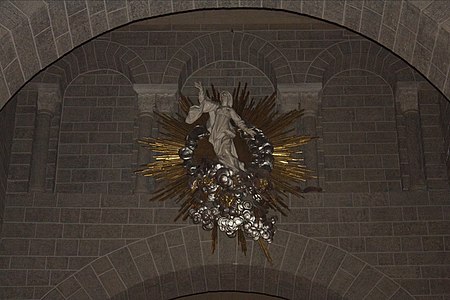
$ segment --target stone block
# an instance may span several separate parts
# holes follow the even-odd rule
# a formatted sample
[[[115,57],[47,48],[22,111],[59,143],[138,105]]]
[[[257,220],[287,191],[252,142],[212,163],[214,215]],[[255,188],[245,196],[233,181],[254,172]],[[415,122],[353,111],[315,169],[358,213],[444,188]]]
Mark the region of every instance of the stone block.
[[[428,226],[429,234],[437,234],[444,235],[449,234],[450,230],[449,224],[450,226],[450,221],[434,221],[432,222],[428,222]]]
[[[45,265],[46,261],[45,257],[38,257],[34,256],[24,257],[17,256],[17,257],[6,258],[2,258],[2,269],[9,269],[7,268],[16,269],[45,269]]]
[[[101,198],[101,206],[104,207],[122,207],[129,208],[136,207],[138,206],[139,198],[137,195],[102,195]]]
[[[371,155],[359,156],[353,155],[355,156],[346,156],[345,159],[345,166],[348,168],[381,168],[382,166],[382,161],[380,157],[379,156]]]
[[[37,49],[41,64],[44,66],[48,65],[55,61],[57,57],[56,46],[53,37],[51,28],[48,28],[38,34],[35,38],[36,44]]]
[[[88,238],[120,238],[121,236],[122,226],[118,225],[99,225],[95,224],[97,225],[85,225],[84,237]]]
[[[394,235],[426,235],[428,231],[427,228],[427,224],[424,222],[406,222],[404,223],[393,223],[393,227]]]
[[[86,154],[106,154],[107,152],[108,145],[98,144],[84,144],[86,145],[81,145],[81,153]]]
[[[329,228],[329,232],[330,236],[334,236],[338,237],[345,236],[359,236],[359,225],[356,223],[332,223]]]
[[[121,141],[121,135],[120,133],[112,132],[93,133],[91,133],[93,132],[89,133],[89,143],[104,143],[108,144],[113,143],[120,143]]]
[[[2,236],[7,237],[13,237],[30,238],[35,236],[36,229],[36,225],[31,223],[4,223],[2,227]]]
[[[25,218],[25,222],[58,222],[59,218],[60,210],[56,208],[28,208],[26,209]]]
[[[352,252],[365,252],[366,248],[364,238],[360,238],[352,237],[350,238],[339,238],[339,247],[347,251]]]
[[[91,37],[91,33],[89,23],[89,19],[88,15],[87,10],[81,10],[73,15],[69,16],[69,24],[70,30],[72,37],[72,41],[74,45],[78,45],[87,40]]]
[[[46,260],[46,269],[66,269],[68,265],[68,262],[69,258],[65,257],[47,257]]]
[[[131,186],[130,182],[110,182],[112,183],[108,183],[108,192],[109,194],[126,195],[131,194],[132,190],[133,187]]]
[[[92,266],[96,274],[99,275],[104,273],[107,271],[112,269],[113,267],[111,263],[107,257],[101,257],[92,262]]]
[[[83,289],[87,292],[92,299],[100,298],[104,298],[109,297],[107,293],[104,289],[102,285],[91,266],[87,266],[80,271],[75,276],[77,280],[81,285]]]
[[[126,209],[102,209],[101,214],[101,223],[118,223],[122,224],[127,223],[128,217],[128,210]]]
[[[81,238],[83,235],[83,225],[73,224],[64,224],[63,229],[63,237],[66,238]]]
[[[372,252],[399,252],[401,249],[401,242],[400,238],[388,237],[369,237],[365,238],[366,242],[366,250]]]
[[[3,249],[0,249],[0,253],[3,255],[7,255],[24,256],[29,254],[28,251],[30,242],[29,240],[13,238],[3,238],[2,241]]]
[[[99,122],[112,121],[113,108],[103,107],[91,107],[89,111],[89,121]]]
[[[100,195],[90,194],[59,194],[57,195],[58,201],[58,206],[61,207],[99,207],[100,205]]]
[[[63,227],[61,224],[42,224],[38,223],[37,225],[36,223],[36,237],[39,238],[60,238],[62,237]]]
[[[310,208],[309,211],[310,222],[337,222],[338,220],[338,209],[336,208]]]
[[[105,168],[111,168],[112,166],[112,156],[110,155],[91,155],[89,158],[89,167],[94,168],[99,168],[95,171],[104,173],[109,171],[105,171]],[[102,179],[102,181],[106,181],[103,179],[105,178],[102,174],[102,176],[99,175],[98,179]],[[111,170],[112,173],[116,170]],[[103,145],[101,146],[105,146],[107,145]]]
[[[3,284],[5,286],[25,286],[26,284],[26,277],[27,271],[25,270],[0,270],[0,280]]]
[[[99,209],[81,209],[80,214],[80,223],[100,223],[101,210]]]
[[[422,243],[424,252],[425,251],[444,251],[445,247],[444,242],[444,238],[440,236],[431,236],[427,237],[422,237]]]
[[[78,240],[68,239],[60,239],[56,241],[56,246],[55,255],[58,256],[77,256],[78,252]]]
[[[64,122],[84,122],[88,121],[89,115],[89,108],[85,107],[73,107],[65,106],[64,109],[63,115],[62,117]],[[75,87],[79,89],[80,87],[76,86],[72,86],[71,89],[75,91]],[[75,92],[70,91],[70,92],[75,93]],[[67,95],[67,90],[66,93]]]
[[[29,253],[30,255],[45,256],[51,256],[55,254],[55,240],[51,239],[34,239],[30,241],[30,248]]]
[[[419,220],[442,220],[443,218],[443,214],[442,207],[438,206],[425,206],[423,207],[417,207],[417,211]]]
[[[61,156],[58,161],[59,168],[87,168],[89,164],[89,156],[81,155],[70,155],[65,156]]]
[[[92,169],[75,170],[77,169],[73,170],[72,169],[72,174],[71,181],[74,182],[96,182],[101,181],[101,174],[100,170]]]
[[[361,236],[392,236],[393,234],[392,224],[390,223],[381,223],[378,222],[374,223],[361,223],[360,226],[360,232]]]

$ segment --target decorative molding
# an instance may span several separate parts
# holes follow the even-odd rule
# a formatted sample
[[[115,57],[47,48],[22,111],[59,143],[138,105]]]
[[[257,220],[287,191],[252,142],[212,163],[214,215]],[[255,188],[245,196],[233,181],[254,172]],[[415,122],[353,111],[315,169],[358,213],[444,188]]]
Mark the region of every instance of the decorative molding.
[[[175,84],[134,84],[133,88],[136,92],[138,96],[138,108],[140,114],[152,114],[156,110],[160,112],[166,112],[164,113],[172,112],[175,103],[177,92],[178,86]]]
[[[142,115],[152,115],[155,109],[155,104],[156,94],[138,94],[137,101],[139,114]]]
[[[52,115],[55,113],[58,106],[61,101],[61,92],[59,84],[41,83],[35,83],[34,85],[38,92],[37,103],[37,109],[38,113],[47,113]]]
[[[396,97],[396,101],[398,101],[400,105],[400,109],[403,114],[410,112],[418,112],[419,109],[418,104],[418,86],[416,82],[397,82],[396,87],[395,95]]]
[[[304,109],[304,116],[317,116],[318,107],[321,97],[322,83],[299,83],[295,84],[278,84],[278,94],[281,111],[288,111],[300,108],[300,109]]]

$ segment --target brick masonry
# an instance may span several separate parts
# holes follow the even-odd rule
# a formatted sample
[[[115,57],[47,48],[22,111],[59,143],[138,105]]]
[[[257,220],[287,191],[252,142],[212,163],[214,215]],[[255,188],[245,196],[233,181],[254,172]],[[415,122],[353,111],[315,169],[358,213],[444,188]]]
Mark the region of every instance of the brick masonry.
[[[80,76],[68,86],[64,98],[58,152],[56,187],[56,192],[130,194],[133,187],[132,169],[136,161],[134,130],[134,122],[137,112],[136,95],[129,81],[120,74],[99,71]]]
[[[9,165],[8,182],[7,193],[27,192],[29,187],[30,165],[34,132],[37,96],[37,92],[32,90],[23,90],[17,96],[17,100],[15,120],[15,129],[13,132],[13,141],[11,149],[11,157]],[[46,190],[50,192],[54,190],[58,141],[60,121],[60,107],[58,106],[51,122],[49,141],[49,146],[48,159],[46,171]]]
[[[323,188],[328,192],[344,192],[350,190],[357,192],[378,192],[397,191],[401,190],[399,160],[393,95],[390,86],[380,77],[364,70],[353,70],[340,73],[329,80],[323,90],[322,107],[320,118],[323,157],[323,168],[325,180]]]
[[[197,98],[198,91],[194,86],[194,82],[202,82],[203,86],[209,90],[211,90],[211,85],[212,83],[217,90],[227,90],[232,93],[234,88],[240,83],[242,88],[246,83],[248,84],[247,89],[250,93],[251,97],[258,99],[272,94],[274,90],[271,82],[260,70],[251,65],[242,62],[230,61],[224,61],[206,66],[192,74],[185,84],[182,90],[182,94],[190,96],[193,100]]]
[[[2,266],[1,275],[9,277],[8,286],[1,289],[3,297],[22,291],[27,294],[34,290],[34,297],[39,297],[50,288],[99,257],[146,237],[188,225],[184,222],[173,223],[178,207],[170,201],[163,204],[148,201],[148,195],[134,195],[76,194],[60,193],[56,194],[27,194],[8,198],[6,206],[6,218],[2,235],[2,246],[0,259]],[[440,282],[447,282],[448,273],[449,215],[448,192],[391,192],[387,193],[340,193],[306,194],[304,199],[290,199],[291,212],[288,217],[280,217],[279,229],[287,232],[298,233],[338,248],[353,255],[387,275],[414,295],[435,295],[447,292]],[[209,235],[204,233],[205,245],[203,257],[205,264],[211,259],[218,259],[209,254]],[[169,244],[174,246],[183,241],[175,236]],[[275,244],[282,243],[284,238],[282,233],[276,237]],[[220,254],[220,260],[226,259],[225,254]]]
[[[51,72],[70,73],[77,79],[65,85],[62,109],[53,117],[47,169],[47,193],[37,194],[27,193],[37,94],[29,86],[18,94],[14,126],[7,125],[14,134],[11,150],[0,255],[0,298],[39,298],[58,284],[59,288],[50,295],[79,299],[85,296],[123,295],[124,291],[142,283],[154,286],[155,275],[144,273],[151,251],[156,268],[163,271],[158,279],[163,296],[176,296],[191,291],[182,283],[188,272],[199,272],[197,268],[188,269],[183,247],[195,247],[204,253],[195,264],[216,275],[206,283],[209,289],[246,289],[228,268],[234,261],[225,253],[234,253],[228,239],[221,240],[217,255],[209,255],[210,240],[204,235],[200,246],[185,239],[178,228],[188,226],[187,222],[173,223],[179,205],[172,202],[156,203],[148,201],[150,195],[132,195],[133,183],[131,172],[135,166],[135,137],[136,99],[129,80],[147,80],[152,83],[161,83],[172,70],[181,56],[192,72],[181,85],[185,94],[194,95],[191,82],[199,80],[229,88],[245,78],[256,97],[274,90],[274,76],[302,83],[317,70],[309,67],[323,68],[321,74],[326,78],[318,117],[319,143],[319,176],[324,193],[306,194],[304,199],[290,199],[291,211],[288,217],[280,217],[280,234],[272,248],[278,261],[300,244],[288,242],[301,235],[309,244],[304,260],[314,265],[319,275],[315,278],[308,268],[300,270],[299,285],[320,298],[323,292],[311,287],[327,284],[339,294],[362,298],[361,291],[369,291],[374,299],[395,295],[404,300],[408,293],[422,299],[443,298],[449,295],[450,238],[448,176],[443,168],[448,160],[444,149],[448,146],[448,102],[422,82],[420,96],[421,127],[424,137],[428,191],[407,193],[407,169],[401,119],[390,88],[396,78],[382,72],[374,73],[378,68],[361,69],[364,46],[369,43],[382,54],[380,47],[371,42],[362,43],[361,36],[328,24],[278,25],[233,25],[233,29],[260,38],[252,40],[257,51],[268,49],[254,41],[264,40],[275,47],[273,72],[256,68],[252,56],[233,61],[229,55],[249,51],[250,44],[223,48],[215,42],[230,36],[230,28],[218,25],[180,26],[163,26],[150,30],[137,24],[110,33],[100,38],[110,51],[93,51],[89,42],[81,51],[60,61]],[[70,23],[77,23],[77,34],[71,36],[60,27],[59,47],[64,47],[64,37],[80,42],[88,24],[86,11],[72,3],[66,7],[70,14]],[[350,51],[344,60],[337,59],[335,64],[320,63],[321,57],[331,46],[349,40],[345,47],[334,48],[341,53]],[[219,58],[212,65],[193,53],[185,54],[179,49],[212,51]],[[295,290],[287,279],[280,281],[279,289],[268,284],[267,292],[284,295]],[[214,41],[205,48],[191,48],[186,45],[202,36]],[[124,12],[123,7],[109,7],[108,16],[119,23],[113,16]],[[337,274],[334,281],[326,276],[326,269],[318,266],[330,265]],[[132,254],[140,273],[122,267],[131,266],[127,250]],[[248,290],[265,291],[262,283],[254,280]],[[273,270],[266,266],[266,283],[275,282]],[[52,77],[49,71],[35,80],[52,80],[71,76]],[[256,266],[265,264],[260,252],[255,251],[254,257]],[[91,289],[86,278],[106,289]],[[106,58],[112,70],[99,70]],[[346,4],[349,16],[359,9]],[[292,266],[302,260],[293,253]],[[256,277],[262,270],[254,267],[250,272]],[[286,276],[296,273],[285,264]],[[100,11],[91,15],[101,18],[106,12]],[[129,51],[114,50],[117,43]],[[141,60],[148,72],[142,76]],[[150,249],[142,250],[143,238]],[[249,258],[238,257],[244,266]],[[379,272],[391,278],[385,282]],[[202,291],[202,287],[192,287],[192,291]],[[113,55],[129,58],[122,61]],[[190,63],[203,62],[196,66]]]
[[[19,1],[7,1],[2,6],[2,30],[0,34],[2,41],[2,55],[0,88],[2,105],[30,78],[57,59],[84,42],[98,35],[122,25],[145,18],[159,16],[172,13],[203,9],[252,7],[262,9],[281,9],[294,13],[312,16],[344,26],[373,39],[396,53],[426,75],[444,94],[449,95],[449,79],[447,75],[450,67],[447,43],[449,35],[448,17],[441,12],[449,10],[448,2],[436,1],[425,2],[407,1],[400,3],[389,1],[380,2],[330,1],[329,3],[308,1],[276,1],[268,0],[239,2],[235,1],[218,2],[214,0],[201,0],[184,3],[177,0],[166,1],[146,0],[140,1],[104,3],[100,4],[93,1],[83,3],[67,1],[56,3],[37,2],[31,6]]]
[[[7,182],[9,171],[9,166],[11,154],[11,148],[13,136],[13,130],[5,130],[8,128],[13,128],[14,126],[16,111],[16,98],[3,108],[0,113],[0,128],[4,128],[0,132],[0,213],[2,217],[4,214],[4,206],[6,201],[5,197],[6,197]],[[0,227],[3,222],[3,216],[0,222]]]

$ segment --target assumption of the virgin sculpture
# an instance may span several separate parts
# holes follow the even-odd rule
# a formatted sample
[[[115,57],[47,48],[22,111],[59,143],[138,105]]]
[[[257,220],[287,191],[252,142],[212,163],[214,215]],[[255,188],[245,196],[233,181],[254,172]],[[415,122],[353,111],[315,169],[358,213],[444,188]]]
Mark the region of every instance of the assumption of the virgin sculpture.
[[[196,82],[195,86],[199,91],[198,97],[200,105],[191,106],[188,114],[186,118],[186,123],[191,124],[200,118],[203,113],[209,113],[209,118],[206,126],[209,133],[209,142],[213,145],[216,156],[220,162],[234,171],[245,171],[244,164],[239,160],[233,139],[236,135],[233,127],[230,121],[233,120],[236,126],[253,137],[256,133],[253,129],[249,128],[233,108],[233,99],[231,93],[224,91],[220,91],[220,103],[214,102],[205,96],[201,83]]]

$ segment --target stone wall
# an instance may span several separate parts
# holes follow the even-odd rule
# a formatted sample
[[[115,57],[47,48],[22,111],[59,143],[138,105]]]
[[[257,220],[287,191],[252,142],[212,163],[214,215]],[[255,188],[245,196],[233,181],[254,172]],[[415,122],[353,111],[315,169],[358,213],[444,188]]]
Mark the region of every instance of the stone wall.
[[[211,91],[211,84],[213,84],[216,90],[227,90],[231,93],[240,83],[242,89],[246,83],[247,85],[247,89],[250,93],[250,100],[253,96],[256,99],[271,95],[274,91],[272,84],[266,76],[258,69],[246,63],[235,61],[225,61],[221,62],[217,62],[202,68],[189,77],[182,89],[182,93],[190,98],[195,99],[198,91],[194,86],[194,82],[201,82],[205,88]]]
[[[185,81],[177,82],[183,93],[194,96],[193,82],[200,80],[206,85],[212,83],[221,88],[232,88],[239,81],[247,81],[254,96],[263,96],[277,88],[273,82],[287,80],[294,86],[316,77],[315,84],[323,84],[322,96],[317,115],[308,117],[317,118],[319,165],[318,174],[324,193],[307,193],[303,199],[290,198],[291,211],[287,217],[280,216],[279,228],[327,243],[322,249],[339,249],[351,257],[355,256],[387,275],[413,295],[430,299],[449,295],[450,237],[450,209],[447,173],[443,172],[445,150],[442,143],[445,138],[448,147],[447,105],[437,105],[439,96],[428,88],[419,87],[420,128],[423,138],[427,188],[421,191],[406,191],[409,171],[401,113],[395,100],[393,90],[396,78],[382,72],[374,73],[379,67],[368,69],[360,54],[369,43],[353,33],[327,24],[273,25],[235,25],[231,28],[236,32],[243,30],[250,44],[265,40],[274,55],[273,64],[261,70],[252,63],[257,55],[251,51],[264,51],[264,44],[255,49],[244,43],[229,48],[219,47],[223,38],[235,37],[230,28],[218,25],[164,26],[153,30],[135,25],[105,35],[101,39],[114,41],[133,51],[145,64],[148,74],[138,73],[154,86],[186,69],[171,67],[191,64]],[[63,91],[61,111],[57,110],[52,120],[46,175],[46,193],[28,193],[37,96],[32,84],[18,94],[15,125],[8,125],[14,135],[11,151],[0,256],[0,298],[38,298],[68,277],[104,255],[144,238],[185,226],[188,222],[173,223],[179,207],[175,202],[151,202],[149,193],[133,194],[134,182],[132,171],[136,166],[136,119],[149,116],[156,103],[147,111],[137,111],[139,98],[133,90],[134,83],[117,72],[121,68],[133,70],[133,57],[125,67],[125,59],[115,71],[100,69],[105,58],[80,51],[50,71],[81,73]],[[201,36],[214,41],[208,50],[219,58],[210,65],[202,56],[193,67],[191,53],[190,42]],[[344,41],[353,41],[336,49],[346,57],[336,62],[336,70],[316,56],[324,53],[333,57],[326,48]],[[208,261],[218,257],[209,255],[209,241],[206,233],[203,237],[203,260]],[[70,78],[47,72],[35,80]],[[311,252],[311,261],[321,262],[324,252]],[[354,273],[343,271],[340,278],[356,278],[363,267]],[[376,48],[380,57],[391,63],[384,49]],[[99,277],[117,276],[107,269]],[[299,95],[293,107],[301,105],[304,99]],[[116,61],[113,51],[108,58],[113,66]],[[160,99],[150,93],[142,99]],[[80,53],[90,57],[78,60]],[[170,256],[164,252],[159,259]],[[107,281],[113,285],[115,277]]]
[[[450,101],[448,101],[444,97],[440,97],[439,103],[440,107],[441,115],[441,122],[442,134],[444,138],[444,150],[446,154],[444,155],[443,160],[445,161],[447,168],[447,172],[449,180],[450,182]]]
[[[13,130],[8,130],[14,127],[16,111],[16,99],[8,103],[0,112],[0,179],[0,229],[3,223],[3,219],[7,186],[7,179],[10,173],[9,171],[9,167],[11,152],[11,147],[13,135]]]
[[[122,75],[105,71],[100,71],[80,76],[69,85],[65,93],[62,113],[61,132],[59,141],[56,186],[56,192],[130,194],[133,187],[132,178],[132,170],[136,160],[133,150],[135,150],[134,121],[137,111],[135,94],[128,80]]]
[[[324,190],[328,192],[343,192],[351,190],[355,192],[378,192],[397,191],[401,190],[399,160],[393,95],[390,86],[380,77],[369,72],[361,70],[351,70],[339,74],[329,80],[323,90],[321,117],[325,180]]]
[[[149,195],[123,195],[58,193],[60,194],[25,194],[7,197],[5,222],[2,234],[2,246],[0,254],[2,286],[0,297],[7,298],[16,295],[38,298],[50,288],[97,258],[137,240],[183,226],[189,222],[173,222],[179,207],[172,201],[161,203],[149,202]],[[279,229],[301,234],[340,248],[356,256],[392,278],[413,295],[439,295],[448,293],[449,280],[450,206],[448,202],[448,192],[389,192],[385,193],[321,193],[305,194],[304,198],[291,198],[290,203],[291,211],[288,217],[280,216]],[[203,254],[207,261],[209,256],[209,242]],[[206,239],[210,233],[204,233]]]
[[[33,147],[33,141],[35,124],[37,93],[34,89],[21,91],[17,96],[17,104],[14,130],[10,132],[13,136],[13,141],[11,149],[11,159],[9,167],[9,172],[7,193],[23,193],[29,191],[29,183],[31,168],[31,159]],[[48,158],[46,170],[46,191],[54,191],[56,168],[57,151],[59,138],[60,112],[60,107],[58,106],[51,123],[50,132]]]

